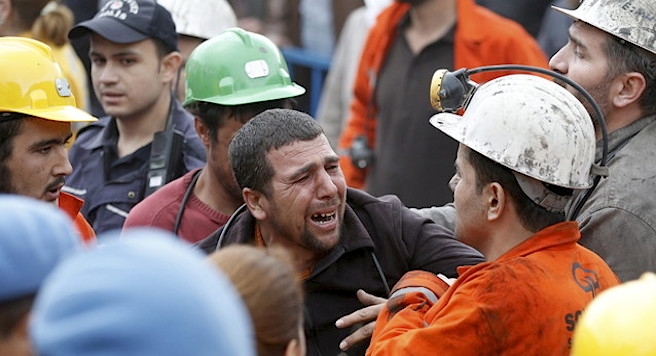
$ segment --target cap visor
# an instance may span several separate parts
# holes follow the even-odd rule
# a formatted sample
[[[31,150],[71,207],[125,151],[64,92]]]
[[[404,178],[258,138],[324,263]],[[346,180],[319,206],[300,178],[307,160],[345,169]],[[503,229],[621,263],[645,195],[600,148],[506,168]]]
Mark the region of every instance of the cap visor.
[[[110,16],[106,16],[97,18],[85,21],[72,28],[68,35],[69,39],[75,39],[93,32],[110,41],[116,43],[124,44],[137,42],[148,38],[148,36],[140,32],[135,30],[116,19]]]

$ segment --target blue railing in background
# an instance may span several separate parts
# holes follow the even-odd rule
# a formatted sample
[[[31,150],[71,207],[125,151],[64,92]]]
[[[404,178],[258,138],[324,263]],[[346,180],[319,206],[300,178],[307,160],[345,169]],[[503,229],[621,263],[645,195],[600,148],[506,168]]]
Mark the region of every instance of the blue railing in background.
[[[324,80],[331,63],[331,59],[303,49],[298,47],[284,47],[280,49],[289,67],[290,75],[293,80],[295,67],[302,67],[310,69],[310,84],[306,89],[309,96],[309,114],[314,117],[316,113],[323,87]]]

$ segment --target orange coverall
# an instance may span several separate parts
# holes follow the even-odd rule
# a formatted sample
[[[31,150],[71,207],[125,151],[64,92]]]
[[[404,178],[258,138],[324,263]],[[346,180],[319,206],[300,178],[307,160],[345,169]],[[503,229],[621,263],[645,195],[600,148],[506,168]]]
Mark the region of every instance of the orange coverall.
[[[396,284],[394,290],[409,287],[425,287],[441,298],[434,304],[422,291],[411,291],[396,298],[390,299],[378,318],[367,355],[569,355],[571,338],[576,321],[588,303],[601,291],[618,284],[619,280],[601,258],[577,243],[580,233],[576,222],[564,222],[545,228],[512,249],[495,261],[459,268],[459,279],[441,295],[446,283],[431,273],[420,271],[410,272]]]

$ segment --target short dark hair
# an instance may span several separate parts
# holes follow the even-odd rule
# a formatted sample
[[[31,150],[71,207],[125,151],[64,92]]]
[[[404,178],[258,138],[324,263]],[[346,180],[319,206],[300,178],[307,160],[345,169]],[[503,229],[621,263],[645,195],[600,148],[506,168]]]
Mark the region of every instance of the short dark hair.
[[[13,193],[13,188],[11,185],[11,173],[7,167],[6,162],[12,154],[14,146],[13,138],[20,133],[24,121],[23,119],[29,116],[23,114],[11,112],[0,112],[0,193]]]
[[[241,189],[247,187],[258,191],[270,197],[270,181],[275,173],[265,155],[271,150],[300,141],[311,141],[323,133],[321,126],[309,115],[299,111],[287,109],[270,109],[259,114],[245,124],[236,134],[229,147],[229,154],[235,177]]]
[[[640,73],[645,77],[646,83],[645,91],[639,101],[645,115],[656,113],[656,54],[650,52],[635,45],[610,34],[609,35],[603,46],[603,48],[609,61],[610,78],[623,73],[632,72],[636,72]]]
[[[240,122],[245,123],[258,114],[268,109],[281,108],[292,109],[295,105],[295,100],[286,98],[232,106],[222,105],[203,101],[199,101],[186,105],[186,109],[193,115],[199,117],[200,119],[207,128],[211,139],[216,142],[218,130],[224,125],[227,119],[232,119]]]
[[[173,52],[175,52],[178,50],[175,48],[171,48],[169,44],[162,40],[157,38],[150,38],[153,42],[155,44],[156,50],[157,55],[160,60],[162,59],[169,54]]]
[[[514,175],[510,169],[496,162],[469,148],[465,148],[468,153],[468,159],[473,168],[476,173],[476,187],[478,192],[481,193],[485,185],[494,182],[501,184],[513,200],[515,204],[515,210],[523,227],[532,232],[536,232],[548,226],[561,222],[565,220],[565,216],[564,212],[551,212],[540,206],[533,201],[523,192]]]

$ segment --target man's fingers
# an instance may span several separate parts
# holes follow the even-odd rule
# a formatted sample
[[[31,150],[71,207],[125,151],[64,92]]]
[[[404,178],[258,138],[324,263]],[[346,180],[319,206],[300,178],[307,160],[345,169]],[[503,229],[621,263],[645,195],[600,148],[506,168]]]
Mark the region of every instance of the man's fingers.
[[[387,299],[379,297],[376,296],[368,293],[361,289],[359,289],[356,294],[359,301],[365,305],[374,305],[384,303],[388,300]]]
[[[341,341],[339,346],[342,351],[346,351],[352,346],[356,344],[365,340],[368,340],[371,336],[373,332],[375,324],[375,320],[371,322],[366,324]]]
[[[385,303],[381,303],[381,304],[369,306],[358,310],[337,320],[335,324],[337,328],[347,328],[359,323],[372,321],[375,320]]]
[[[357,297],[361,303],[367,306],[347,315],[342,317],[336,321],[335,325],[339,328],[347,328],[359,323],[366,323],[375,320],[382,309],[387,300],[387,299],[375,296],[362,290],[357,290]]]

